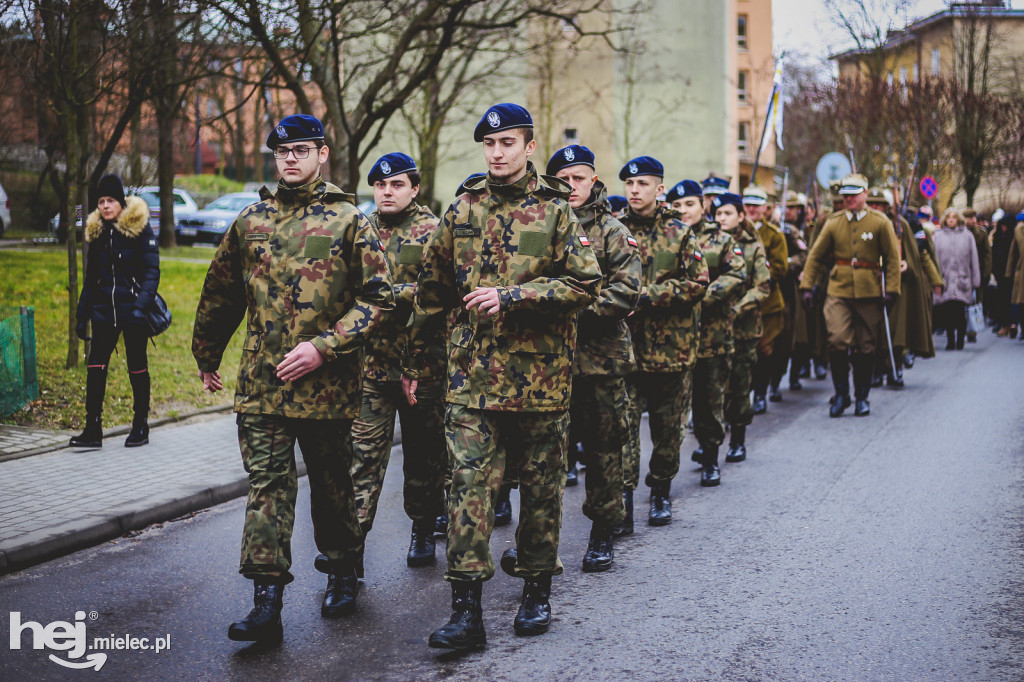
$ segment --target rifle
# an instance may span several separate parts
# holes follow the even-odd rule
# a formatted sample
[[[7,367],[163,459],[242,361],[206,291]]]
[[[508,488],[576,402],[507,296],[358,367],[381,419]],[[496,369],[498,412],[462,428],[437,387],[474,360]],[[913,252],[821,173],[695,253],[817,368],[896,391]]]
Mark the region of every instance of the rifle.
[[[853,149],[853,144],[849,134],[846,134],[845,137],[847,143],[849,159],[851,164],[851,173],[857,173]]]

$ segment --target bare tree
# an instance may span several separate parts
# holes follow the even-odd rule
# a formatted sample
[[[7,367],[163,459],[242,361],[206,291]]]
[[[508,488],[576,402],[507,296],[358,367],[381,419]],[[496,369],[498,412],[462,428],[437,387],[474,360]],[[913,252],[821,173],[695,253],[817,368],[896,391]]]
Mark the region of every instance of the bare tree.
[[[887,42],[892,35],[901,31],[907,23],[908,13],[914,4],[914,0],[825,0],[825,8],[831,23],[844,32],[852,42],[861,59],[861,64],[868,79],[874,81],[884,80],[889,69],[889,56],[884,48]]]

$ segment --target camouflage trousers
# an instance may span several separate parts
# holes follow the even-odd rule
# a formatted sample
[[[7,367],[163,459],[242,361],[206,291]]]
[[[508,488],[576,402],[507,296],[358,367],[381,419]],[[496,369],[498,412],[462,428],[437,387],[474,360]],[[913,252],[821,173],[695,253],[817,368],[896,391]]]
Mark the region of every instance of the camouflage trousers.
[[[401,382],[384,382],[364,381],[359,417],[352,424],[352,443],[353,457],[351,469],[358,519],[365,536],[372,527],[392,448],[396,417],[401,420],[404,482],[403,488],[405,513],[414,521],[432,521],[445,510],[444,493],[445,474],[448,468],[448,456],[444,436],[444,386],[439,382],[420,383],[417,390],[417,405],[409,405],[403,392]]]
[[[640,438],[643,410],[647,410],[653,447],[649,467],[649,473],[645,480],[646,485],[670,483],[679,470],[684,423],[690,407],[691,388],[690,381],[690,369],[679,372],[668,372],[660,373],[638,372],[627,376],[629,440],[624,465],[624,484],[627,489],[635,490],[639,483],[641,451]]]
[[[236,419],[242,460],[250,482],[241,550],[240,573],[249,579],[265,579],[286,584],[291,581],[291,543],[298,486],[294,446],[297,440],[306,466],[310,488],[312,521],[316,548],[330,559],[332,566],[340,570],[351,570],[363,548],[363,538],[356,516],[349,470],[351,459],[349,440],[350,420],[322,420],[289,418],[276,415],[238,414]]]
[[[625,379],[619,376],[590,375],[573,377],[571,404],[571,432],[578,435],[583,445],[587,468],[585,477],[586,497],[582,512],[592,521],[606,525],[615,525],[625,521],[625,510],[622,499],[623,485],[623,464],[625,449],[629,436],[626,414],[627,401]]]
[[[694,434],[701,446],[721,445],[725,435],[724,412],[725,397],[729,383],[731,359],[730,355],[719,355],[711,357],[698,359],[693,374],[693,414]]]
[[[488,546],[494,523],[494,504],[508,464],[515,467],[520,493],[519,523],[516,532],[517,561],[516,574],[523,578],[560,574],[563,568],[558,553],[566,463],[566,451],[569,417],[568,412],[513,412],[485,411],[451,403],[446,410],[445,432],[453,468],[448,507],[449,521],[446,581],[488,580],[496,569]]]
[[[725,420],[728,424],[746,426],[753,422],[753,411],[750,398],[751,382],[755,366],[758,361],[758,347],[759,339],[735,339],[724,410]]]

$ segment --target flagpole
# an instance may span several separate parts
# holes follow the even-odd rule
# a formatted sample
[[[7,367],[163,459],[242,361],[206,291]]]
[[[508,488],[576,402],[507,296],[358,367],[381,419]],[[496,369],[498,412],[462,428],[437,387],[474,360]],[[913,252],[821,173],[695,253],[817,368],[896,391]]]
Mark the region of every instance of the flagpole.
[[[778,104],[782,104],[782,94],[781,90],[782,78],[782,60],[776,63],[775,73],[773,77],[773,87],[771,92],[760,139],[753,166],[750,183],[752,185],[756,185],[756,176],[759,169],[759,160],[761,152],[763,149],[768,128],[773,116],[777,116]],[[776,103],[776,95],[780,99]],[[775,125],[771,126],[775,131]],[[775,135],[779,136],[777,130]]]
[[[768,125],[768,120],[772,113],[772,108],[769,107],[762,130],[758,147],[756,152],[750,181],[750,185],[757,185],[756,179],[756,175],[759,168],[759,159],[761,151],[763,147]],[[774,96],[774,88],[773,86],[772,99]]]

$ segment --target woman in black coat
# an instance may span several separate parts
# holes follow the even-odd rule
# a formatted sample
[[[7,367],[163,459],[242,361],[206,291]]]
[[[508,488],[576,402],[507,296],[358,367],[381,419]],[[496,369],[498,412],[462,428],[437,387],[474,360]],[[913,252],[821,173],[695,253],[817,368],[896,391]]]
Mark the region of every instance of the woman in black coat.
[[[134,416],[131,431],[125,442],[126,448],[148,444],[148,415],[150,403],[150,384],[146,347],[149,336],[147,313],[155,298],[160,275],[157,239],[149,224],[149,212],[146,203],[139,197],[125,198],[123,184],[117,175],[106,175],[100,181],[98,207],[87,217],[84,240],[89,244],[86,270],[77,310],[77,335],[85,340],[88,322],[92,323],[92,342],[87,362],[86,427],[82,434],[71,439],[71,447],[102,447],[102,411],[109,360],[119,337],[123,335],[126,361],[133,393]]]

